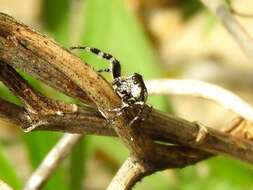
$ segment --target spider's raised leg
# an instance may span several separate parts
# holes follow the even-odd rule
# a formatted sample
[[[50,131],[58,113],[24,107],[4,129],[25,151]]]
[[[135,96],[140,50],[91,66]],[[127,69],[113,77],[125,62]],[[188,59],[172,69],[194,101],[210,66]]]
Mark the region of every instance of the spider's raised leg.
[[[96,48],[91,47],[87,46],[72,46],[74,47],[70,47],[70,50],[80,49],[85,51],[90,52],[96,55],[100,58],[106,60],[110,62],[111,68],[102,70],[97,71],[99,72],[111,72],[113,76],[114,79],[120,77],[121,75],[121,67],[120,63],[115,57],[108,53],[103,52],[103,51]]]
[[[104,52],[96,48],[85,46],[77,46],[69,48],[72,50],[76,49],[80,49],[96,54],[100,58],[104,59],[110,62],[110,68],[104,69],[99,70],[98,72],[111,72],[113,77],[112,87],[117,94],[121,99],[122,103],[121,107],[110,110],[108,111],[116,113],[114,118],[113,116],[112,121],[117,117],[121,115],[124,111],[128,109],[132,109],[131,113],[135,113],[135,116],[129,124],[130,127],[134,122],[139,121],[145,120],[148,116],[151,109],[147,112],[146,109],[147,107],[145,103],[147,99],[148,95],[147,90],[142,77],[140,74],[136,73],[128,77],[121,77],[121,66],[119,61],[114,57],[110,54]],[[146,116],[143,114],[147,113]]]

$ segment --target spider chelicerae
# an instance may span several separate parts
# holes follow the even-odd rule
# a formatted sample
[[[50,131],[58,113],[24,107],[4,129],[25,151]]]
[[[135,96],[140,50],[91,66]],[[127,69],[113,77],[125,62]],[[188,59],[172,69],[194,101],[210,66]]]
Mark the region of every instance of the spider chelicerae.
[[[73,46],[75,47],[70,47],[70,50],[79,49],[86,50],[84,51],[90,52],[97,55],[98,57],[106,60],[110,62],[110,68],[109,68],[98,70],[98,72],[109,72],[111,73],[113,78],[112,85],[112,86],[114,90],[121,99],[122,101],[122,106],[120,107],[109,111],[111,111],[115,112],[117,116],[121,115],[122,114],[124,110],[130,109],[137,110],[137,112],[134,117],[129,124],[130,127],[134,122],[135,122],[139,120],[143,120],[147,118],[147,114],[144,118],[144,109],[146,104],[150,111],[152,107],[148,105],[146,103],[148,96],[147,88],[146,87],[141,74],[135,73],[132,75],[127,77],[121,76],[121,66],[119,61],[114,57],[110,54],[104,52],[96,48],[91,47],[87,46]]]

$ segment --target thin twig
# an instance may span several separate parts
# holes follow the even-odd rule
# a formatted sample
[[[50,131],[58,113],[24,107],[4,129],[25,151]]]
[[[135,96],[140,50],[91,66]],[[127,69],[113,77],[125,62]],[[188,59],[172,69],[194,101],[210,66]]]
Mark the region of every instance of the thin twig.
[[[226,6],[224,1],[222,0],[201,0],[202,3],[209,9],[216,14],[216,16],[220,19],[222,23],[235,40],[248,57],[251,63],[253,63],[253,43],[252,39],[247,32],[246,32],[235,18],[233,14],[231,13],[229,8]]]
[[[53,172],[58,166],[66,157],[77,143],[81,139],[83,135],[77,134],[65,134],[60,140],[47,155],[39,166],[26,183],[24,187],[24,190],[37,190],[41,188],[42,186],[48,179],[52,174]]]
[[[157,80],[150,80],[145,82],[148,90],[149,94],[164,95],[189,95],[193,96],[200,97],[211,100],[221,105],[222,107],[230,109],[242,117],[252,122],[253,122],[253,109],[248,103],[243,100],[238,96],[230,91],[216,85],[201,81],[196,80],[192,80],[186,79],[187,80],[164,79]]]

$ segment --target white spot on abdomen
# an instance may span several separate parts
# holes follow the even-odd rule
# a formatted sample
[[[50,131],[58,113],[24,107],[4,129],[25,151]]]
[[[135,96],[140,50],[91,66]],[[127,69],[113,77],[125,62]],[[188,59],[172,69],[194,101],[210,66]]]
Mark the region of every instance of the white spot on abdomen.
[[[140,97],[141,93],[141,88],[137,85],[133,85],[131,89],[131,93],[133,97],[138,97],[136,98]]]

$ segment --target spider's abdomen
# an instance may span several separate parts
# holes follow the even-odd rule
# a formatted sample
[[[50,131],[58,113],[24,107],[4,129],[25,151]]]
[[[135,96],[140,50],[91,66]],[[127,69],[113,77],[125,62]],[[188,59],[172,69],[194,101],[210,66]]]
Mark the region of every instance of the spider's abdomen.
[[[136,100],[140,99],[142,93],[142,89],[140,85],[136,84],[138,85],[132,85],[131,90],[131,94]]]

